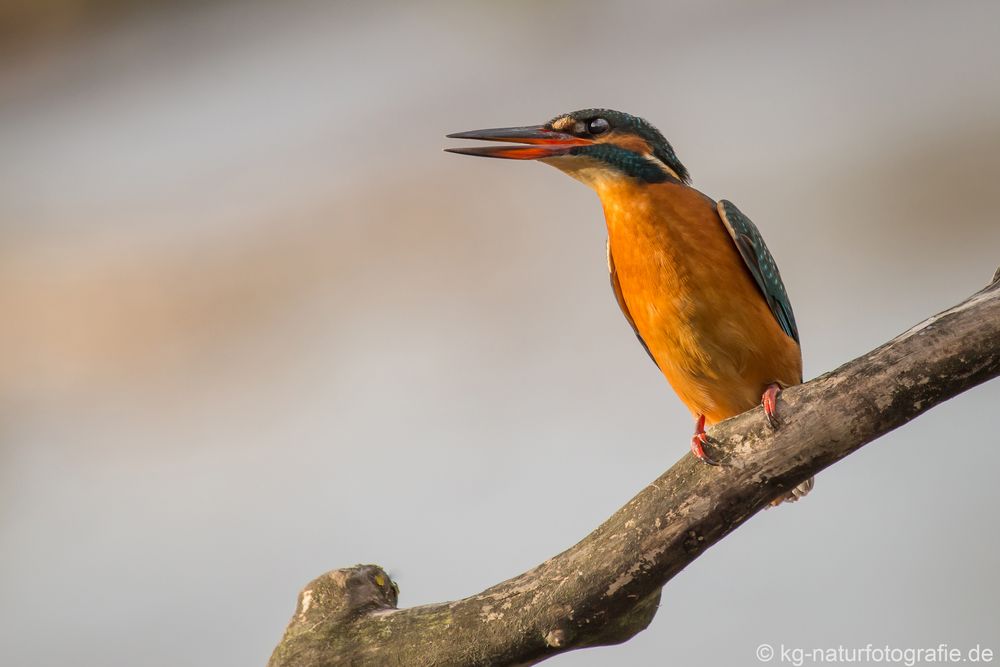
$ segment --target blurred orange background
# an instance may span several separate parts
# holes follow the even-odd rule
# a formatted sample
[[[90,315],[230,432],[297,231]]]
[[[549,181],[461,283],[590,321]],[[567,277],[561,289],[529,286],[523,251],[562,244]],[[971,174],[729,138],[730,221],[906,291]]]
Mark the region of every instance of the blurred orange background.
[[[405,607],[468,595],[530,567],[574,543],[686,451],[692,422],[635,340],[607,288],[602,210],[592,192],[544,165],[476,161],[442,153],[448,131],[542,122],[577,107],[610,106],[643,116],[661,128],[706,194],[732,199],[759,225],[779,263],[801,328],[807,378],[830,370],[982,287],[1000,262],[1000,227],[993,198],[1000,173],[1000,6],[995,3],[599,2],[432,3],[25,1],[0,4],[0,637],[0,663],[11,665],[262,665],[280,636],[302,585],[329,568],[376,561],[398,578]],[[626,646],[567,654],[552,664],[752,664],[760,642],[801,646],[996,644],[1000,587],[994,561],[1000,542],[989,517],[996,507],[1000,386],[996,381],[954,400],[822,474],[808,501],[763,514],[709,552],[669,585],[654,625]]]

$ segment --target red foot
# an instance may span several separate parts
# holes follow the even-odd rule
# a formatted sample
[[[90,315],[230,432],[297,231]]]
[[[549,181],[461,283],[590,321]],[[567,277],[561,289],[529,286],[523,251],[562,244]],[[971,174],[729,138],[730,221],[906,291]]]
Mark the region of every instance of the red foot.
[[[691,441],[691,450],[695,457],[707,464],[717,466],[721,464],[712,458],[704,451],[704,446],[710,442],[710,438],[705,432],[705,415],[700,415],[697,421],[695,432]]]
[[[761,403],[769,423],[772,428],[777,428],[780,424],[777,414],[777,405],[776,401],[778,395],[781,391],[781,387],[775,383],[771,383],[765,390],[762,396]]]

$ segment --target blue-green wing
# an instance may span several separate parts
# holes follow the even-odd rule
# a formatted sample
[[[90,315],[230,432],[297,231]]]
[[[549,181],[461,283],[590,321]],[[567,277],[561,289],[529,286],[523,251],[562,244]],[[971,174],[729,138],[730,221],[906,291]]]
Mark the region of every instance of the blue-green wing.
[[[733,204],[725,199],[717,203],[717,209],[745,263],[766,300],[769,307],[783,331],[798,343],[799,336],[791,305],[777,266],[755,224]]]

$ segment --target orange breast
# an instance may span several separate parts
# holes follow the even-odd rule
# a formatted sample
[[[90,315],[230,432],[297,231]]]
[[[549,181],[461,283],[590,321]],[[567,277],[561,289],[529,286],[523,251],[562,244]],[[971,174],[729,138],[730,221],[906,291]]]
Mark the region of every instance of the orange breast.
[[[609,183],[599,190],[607,221],[610,247],[625,303],[637,329],[672,388],[695,416],[704,414],[709,425],[756,406],[767,384],[795,385],[802,381],[801,357],[798,344],[781,330],[745,265],[716,211],[714,202],[698,191],[678,183],[640,184],[629,179]]]

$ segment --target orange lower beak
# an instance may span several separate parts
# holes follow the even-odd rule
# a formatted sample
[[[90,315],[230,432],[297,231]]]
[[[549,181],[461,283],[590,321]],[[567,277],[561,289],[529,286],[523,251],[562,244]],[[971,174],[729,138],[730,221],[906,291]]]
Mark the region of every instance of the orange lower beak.
[[[532,126],[488,129],[449,134],[447,138],[468,139],[529,144],[525,146],[506,147],[502,146],[490,146],[467,148],[449,148],[444,151],[460,154],[507,159],[531,160],[568,154],[575,146],[586,145],[592,142],[572,135],[558,132],[540,125]]]

